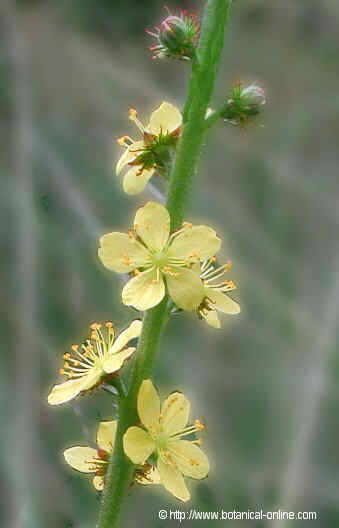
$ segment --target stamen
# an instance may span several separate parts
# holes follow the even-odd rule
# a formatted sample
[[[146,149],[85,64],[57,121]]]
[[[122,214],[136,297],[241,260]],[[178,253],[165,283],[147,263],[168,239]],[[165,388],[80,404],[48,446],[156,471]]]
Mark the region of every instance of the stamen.
[[[167,274],[175,277],[180,275],[180,273],[178,272],[173,271],[173,269],[169,266],[164,266],[162,269],[163,272]]]
[[[185,222],[184,222],[182,228],[176,231],[170,235],[167,244],[168,247],[174,239],[175,238],[180,234],[184,232],[187,229],[194,226],[193,225]]]
[[[137,116],[138,115],[136,110],[133,108],[132,107],[129,111],[129,119],[134,122],[141,132],[143,135],[144,131],[144,127],[140,121]]]
[[[172,435],[170,436],[170,440],[182,438],[181,437],[196,433],[196,432],[204,430],[205,428],[204,424],[202,424],[199,420],[195,420],[194,425],[190,426],[187,427],[180,431],[179,431]]]
[[[214,280],[220,277],[230,270],[230,261],[223,265],[216,268],[212,265],[206,269],[202,270],[201,277],[202,278],[207,282],[208,281]]]
[[[117,143],[121,146],[126,147],[124,148],[129,148],[134,142],[130,137],[125,135],[117,139]]]

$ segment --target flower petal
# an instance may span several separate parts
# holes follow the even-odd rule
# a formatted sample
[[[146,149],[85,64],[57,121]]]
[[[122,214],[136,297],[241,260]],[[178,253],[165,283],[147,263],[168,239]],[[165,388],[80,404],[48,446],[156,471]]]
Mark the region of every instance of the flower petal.
[[[143,207],[138,209],[135,217],[134,226],[136,232],[148,248],[154,251],[161,251],[167,242],[168,240],[170,229],[170,217],[168,211],[162,204],[155,202],[149,202]]]
[[[48,396],[48,403],[51,405],[58,405],[66,402],[76,397],[80,392],[82,385],[82,378],[74,380],[69,380],[62,383],[54,386]]]
[[[179,440],[170,444],[172,456],[179,470],[186,476],[197,479],[203,479],[208,475],[209,469],[209,462],[206,456],[198,446],[187,440]]]
[[[145,271],[130,280],[124,287],[122,291],[122,300],[125,305],[132,306],[141,311],[147,310],[159,304],[165,295],[165,284],[161,275],[157,281],[156,275],[154,271]]]
[[[144,464],[145,462],[153,452],[155,449],[155,443],[147,432],[142,429],[138,427],[133,426],[128,428],[126,432],[123,437],[123,445],[125,453],[131,460],[135,464]]]
[[[72,468],[81,472],[92,473],[96,471],[94,461],[97,456],[97,452],[95,449],[88,447],[77,446],[69,448],[64,451],[64,456],[66,461]]]
[[[173,434],[185,428],[187,424],[189,416],[190,410],[190,403],[187,399],[182,393],[178,392],[174,392],[165,400],[162,406],[161,413],[161,422],[167,435]]]
[[[127,359],[135,352],[136,348],[135,347],[131,347],[123,350],[107,358],[103,363],[103,369],[107,374],[111,374],[121,369],[126,359]]]
[[[126,193],[130,195],[135,195],[143,191],[148,182],[155,172],[155,168],[148,169],[144,169],[140,172],[141,168],[137,165],[130,168],[125,175],[123,181],[123,188]]]
[[[160,412],[160,399],[158,393],[153,384],[151,380],[144,380],[141,385],[139,390],[137,404],[138,411],[139,417],[142,423],[146,429],[151,430],[157,429],[159,424]]]
[[[156,484],[160,484],[160,475],[158,470],[156,467],[152,466],[151,468],[146,470],[145,476],[143,476],[136,474],[136,475],[135,479],[137,483],[145,485]]]
[[[88,372],[82,379],[83,379],[83,383],[80,392],[88,390],[94,387],[99,381],[103,374],[103,369],[99,366],[95,367],[92,367]]]
[[[126,273],[143,266],[148,259],[148,251],[137,241],[124,233],[113,232],[105,235],[100,238],[100,246],[98,253],[100,259],[104,266],[110,270],[122,273]]]
[[[208,325],[214,328],[219,329],[221,328],[221,325],[220,320],[218,314],[216,310],[209,310],[207,311],[203,311],[199,312],[203,318],[204,318]]]
[[[111,354],[115,354],[123,349],[127,345],[129,341],[135,338],[139,337],[142,329],[142,321],[136,319],[131,323],[127,329],[120,333],[120,334],[115,341],[109,352]]]
[[[166,281],[170,296],[178,307],[184,310],[191,311],[197,308],[201,303],[204,296],[204,290],[202,282],[197,274],[188,269],[182,268],[176,271],[177,275],[172,275],[166,274]]]
[[[169,253],[172,256],[193,262],[199,260],[203,260],[208,259],[215,255],[220,249],[221,245],[221,241],[213,229],[203,225],[201,226],[185,227],[174,239],[170,246]]]
[[[98,428],[97,435],[97,444],[99,448],[107,452],[107,453],[111,453],[113,449],[117,427],[118,421],[106,421],[100,423]]]
[[[69,401],[79,395],[83,391],[87,390],[95,385],[99,380],[101,376],[102,372],[100,369],[93,369],[88,370],[88,374],[79,378],[75,379],[68,380],[60,384],[55,385],[52,389],[48,397],[48,403],[51,405],[56,405],[68,402]]]
[[[227,314],[239,314],[241,310],[239,304],[237,303],[226,294],[216,290],[216,289],[205,287],[206,295],[214,305],[215,309]]]
[[[171,104],[166,102],[163,102],[158,109],[154,111],[151,115],[149,124],[147,128],[147,132],[155,135],[171,133],[180,127],[182,123],[182,117],[181,113],[178,108]]]
[[[183,477],[179,470],[170,465],[167,464],[159,457],[157,464],[160,476],[161,484],[172,494],[177,498],[185,502],[190,499],[190,494],[187,488]]]
[[[118,176],[123,169],[123,168],[135,159],[140,153],[144,146],[144,142],[142,141],[137,141],[128,147],[119,159],[116,166],[116,173]]]
[[[96,490],[98,491],[102,491],[104,488],[104,477],[102,476],[96,475],[93,479],[93,484]]]

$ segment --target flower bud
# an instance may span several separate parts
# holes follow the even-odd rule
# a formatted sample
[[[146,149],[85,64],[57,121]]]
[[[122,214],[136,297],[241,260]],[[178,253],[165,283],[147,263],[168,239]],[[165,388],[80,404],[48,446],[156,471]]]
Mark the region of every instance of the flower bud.
[[[226,120],[235,125],[244,124],[259,114],[262,106],[266,104],[265,92],[260,86],[255,83],[253,83],[246,87],[243,87],[242,83],[238,82],[233,88],[230,98],[227,100],[227,104],[221,116]]]
[[[157,43],[150,48],[153,53],[153,58],[173,58],[183,60],[189,60],[193,58],[199,35],[200,27],[196,17],[185,12],[181,11],[180,15],[173,15],[169,12],[167,17],[161,23],[159,27],[156,27],[154,32],[147,31],[147,33],[156,38]]]

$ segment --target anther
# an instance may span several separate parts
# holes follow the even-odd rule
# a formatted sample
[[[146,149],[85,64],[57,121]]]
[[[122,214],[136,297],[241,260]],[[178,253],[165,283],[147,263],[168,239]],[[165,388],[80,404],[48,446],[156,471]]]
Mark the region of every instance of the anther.
[[[132,108],[130,108],[128,113],[129,115],[129,119],[134,120],[136,119],[138,114],[137,113],[136,109]]]
[[[206,426],[201,422],[199,421],[201,420],[195,420],[195,426],[197,429],[198,430],[205,430],[206,428]]]
[[[120,146],[127,147],[129,146],[127,142],[129,138],[127,137],[129,136],[123,136],[119,138],[118,137],[117,142]]]

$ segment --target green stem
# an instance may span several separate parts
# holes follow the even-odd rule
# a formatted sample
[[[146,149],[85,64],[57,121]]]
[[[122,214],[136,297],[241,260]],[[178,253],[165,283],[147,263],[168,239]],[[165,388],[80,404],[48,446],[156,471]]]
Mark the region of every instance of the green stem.
[[[205,10],[200,40],[193,66],[188,96],[184,111],[184,124],[181,139],[178,145],[176,161],[172,174],[168,195],[167,206],[171,214],[171,226],[173,230],[179,228],[184,218],[184,214],[190,194],[192,181],[198,163],[205,132],[205,117],[211,99],[224,41],[225,28],[229,18],[231,0],[208,0]]]
[[[182,223],[190,192],[191,182],[197,166],[205,131],[205,116],[211,98],[224,41],[224,33],[229,14],[231,0],[208,0],[205,10],[200,39],[193,65],[187,101],[185,105],[183,130],[178,146],[176,158],[170,179],[167,204],[171,219],[172,230],[179,228]],[[169,304],[166,297],[159,305],[145,313],[143,321],[143,329],[139,341],[134,368],[127,396],[121,400],[119,412],[119,421],[114,450],[107,475],[97,528],[117,528],[122,504],[133,478],[134,466],[123,452],[123,435],[128,428],[138,422],[137,409],[137,397],[141,382],[151,376],[156,355],[162,332],[169,317]]]

